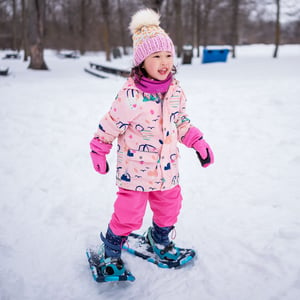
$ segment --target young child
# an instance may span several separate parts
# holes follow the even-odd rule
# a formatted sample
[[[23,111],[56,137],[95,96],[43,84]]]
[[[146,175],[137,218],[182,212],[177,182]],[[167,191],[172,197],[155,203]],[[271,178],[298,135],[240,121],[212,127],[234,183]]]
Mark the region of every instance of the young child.
[[[173,76],[176,70],[173,63],[175,52],[172,40],[159,25],[159,16],[154,10],[146,9],[137,12],[132,18],[130,25],[133,41],[133,67],[130,76],[116,97],[109,111],[101,120],[97,131],[90,144],[91,148],[91,157],[95,170],[101,174],[106,174],[109,169],[105,156],[111,151],[113,140],[118,139],[117,152],[117,171],[116,182],[119,189],[114,206],[114,211],[105,236],[101,235],[104,246],[103,260],[112,272],[123,267],[121,256],[122,245],[131,232],[141,227],[148,200],[153,214],[153,225],[148,231],[147,238],[152,247],[165,250],[160,252],[163,259],[167,254],[168,259],[176,258],[177,247],[170,241],[168,236],[177,221],[181,206],[182,198],[179,182],[178,163],[179,156],[177,142],[182,143],[188,147],[195,149],[202,166],[206,167],[214,162],[213,154],[209,146],[203,138],[202,132],[191,124],[186,112],[186,99],[183,91],[178,82]]]

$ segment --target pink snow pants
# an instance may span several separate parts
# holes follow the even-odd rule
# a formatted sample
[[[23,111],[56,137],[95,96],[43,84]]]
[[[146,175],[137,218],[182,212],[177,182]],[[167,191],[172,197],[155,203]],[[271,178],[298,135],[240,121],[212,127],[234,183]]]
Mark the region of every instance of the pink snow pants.
[[[114,211],[109,226],[113,233],[120,236],[128,236],[133,231],[139,229],[142,225],[144,215],[146,210],[147,203],[149,200],[150,207],[153,213],[153,220],[158,226],[163,227],[172,226],[176,223],[181,207],[182,198],[180,185],[178,185],[171,189],[164,191],[159,191],[145,192],[128,190],[120,188],[117,194],[117,198],[114,204]]]

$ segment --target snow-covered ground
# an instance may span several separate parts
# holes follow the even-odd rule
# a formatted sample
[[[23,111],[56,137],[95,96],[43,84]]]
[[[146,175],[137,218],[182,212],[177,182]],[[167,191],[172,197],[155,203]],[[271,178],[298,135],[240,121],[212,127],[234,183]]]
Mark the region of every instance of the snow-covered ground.
[[[98,284],[93,281],[85,255],[85,247],[99,242],[99,231],[105,231],[112,212],[116,189],[115,180],[116,146],[109,156],[111,172],[103,177],[93,170],[89,155],[89,142],[100,118],[109,108],[117,92],[124,82],[124,78],[99,79],[82,71],[89,61],[104,62],[103,54],[90,54],[78,59],[60,59],[51,51],[46,51],[46,61],[51,71],[33,71],[27,69],[28,64],[20,60],[0,60],[0,67],[10,66],[11,75],[0,79],[0,300],[11,300],[153,299],[230,300],[300,300],[300,56],[300,45],[281,46],[278,59],[272,59],[273,46],[255,45],[238,47],[236,60],[229,58],[227,63],[202,64],[195,58],[192,65],[178,65],[178,77],[188,97],[188,109],[191,121],[203,131],[215,154],[215,164],[207,169],[201,168],[192,150],[181,147],[181,183],[185,200],[177,227],[176,244],[197,249],[197,259],[187,267],[177,270],[164,270],[124,253],[124,259],[136,277],[135,283],[114,283]],[[141,232],[145,231],[151,223],[151,211],[148,209]],[[130,59],[124,58],[111,63],[121,66],[130,67]],[[7,53],[1,50],[0,57]]]

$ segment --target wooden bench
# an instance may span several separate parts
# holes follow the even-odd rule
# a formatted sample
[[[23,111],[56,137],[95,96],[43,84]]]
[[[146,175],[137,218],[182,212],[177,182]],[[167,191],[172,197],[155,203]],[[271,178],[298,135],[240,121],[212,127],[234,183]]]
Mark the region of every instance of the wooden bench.
[[[20,59],[20,55],[17,53],[8,53],[2,58],[5,59]]]
[[[90,74],[103,79],[109,77],[106,74],[96,69],[88,68],[84,68],[84,71]]]
[[[90,65],[90,69],[94,69],[105,72],[106,73],[112,74],[124,77],[128,77],[130,73],[130,71],[128,70],[120,69],[112,67],[105,66],[90,62],[89,65]]]
[[[80,57],[76,52],[62,52],[64,53],[60,53],[57,55],[61,58],[69,58],[76,59]]]

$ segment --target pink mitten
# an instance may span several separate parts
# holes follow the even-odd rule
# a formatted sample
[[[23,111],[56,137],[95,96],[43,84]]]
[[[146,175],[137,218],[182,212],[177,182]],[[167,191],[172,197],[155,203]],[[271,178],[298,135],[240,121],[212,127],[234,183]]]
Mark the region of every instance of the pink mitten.
[[[203,138],[203,135],[201,131],[195,127],[191,127],[188,131],[184,137],[182,141],[184,145],[191,148],[191,147],[195,149],[198,157],[203,167],[207,167],[214,162],[214,156],[212,151],[210,147],[207,143]]]
[[[106,156],[110,151],[112,147],[112,145],[110,144],[102,143],[99,139],[95,138],[93,138],[90,143],[91,153],[90,153],[94,168],[98,173],[102,174],[106,174],[109,170],[109,166],[106,160]]]

